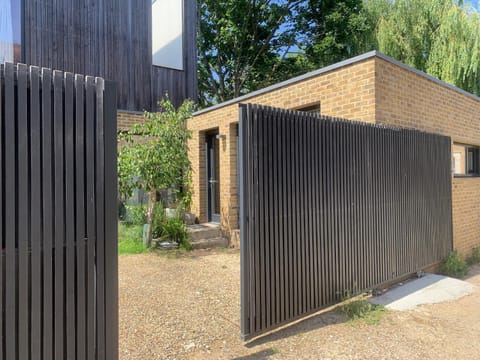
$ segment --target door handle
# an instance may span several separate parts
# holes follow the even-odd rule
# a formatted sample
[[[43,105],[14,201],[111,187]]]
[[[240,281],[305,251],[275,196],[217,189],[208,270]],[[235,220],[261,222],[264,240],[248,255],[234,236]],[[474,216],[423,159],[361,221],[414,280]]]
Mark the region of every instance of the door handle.
[[[211,179],[208,181],[210,184],[214,184],[219,182],[216,180]]]

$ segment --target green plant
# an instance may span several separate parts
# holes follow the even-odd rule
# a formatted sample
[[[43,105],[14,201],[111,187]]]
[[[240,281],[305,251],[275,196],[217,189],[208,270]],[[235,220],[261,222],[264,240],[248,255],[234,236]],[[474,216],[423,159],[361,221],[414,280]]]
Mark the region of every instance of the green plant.
[[[478,246],[472,249],[470,254],[466,259],[467,264],[470,265],[479,264],[480,262],[480,247]]]
[[[373,325],[378,323],[381,319],[385,310],[384,306],[379,305],[371,304],[368,300],[364,295],[353,296],[352,292],[350,290],[346,290],[343,297],[343,301],[339,307],[339,310],[350,320],[362,319],[369,325]]]
[[[186,127],[185,121],[192,116],[194,105],[192,101],[185,101],[177,110],[168,98],[159,102],[160,111],[155,113],[145,112],[145,121],[133,126],[131,130],[120,134],[119,139],[122,143],[118,156],[118,177],[120,196],[127,198],[133,193],[134,189],[142,189],[149,194],[148,206],[146,210],[146,221],[149,225],[146,236],[148,246],[152,237],[153,221],[157,199],[157,190],[172,189],[177,193],[179,200],[188,208],[191,197],[190,191],[191,177],[191,164],[188,157],[188,151],[187,140],[191,137],[191,133]]]
[[[131,225],[124,222],[119,222],[118,231],[118,254],[136,254],[145,252],[147,250],[143,245],[142,237],[143,233],[143,225]]]
[[[126,206],[126,210],[125,223],[128,225],[135,225],[142,226],[146,223],[146,219],[145,212],[146,210],[144,206],[140,205],[128,205]]]
[[[449,254],[447,258],[443,260],[440,266],[440,273],[449,276],[453,277],[458,278],[464,277],[468,271],[468,267],[467,263],[463,257],[455,250]]]
[[[159,238],[162,240],[170,240],[178,243],[182,247],[187,250],[191,250],[191,245],[189,241],[189,235],[185,223],[178,217],[174,217],[165,220],[157,229]]]
[[[163,225],[167,220],[167,219],[163,205],[160,201],[155,204],[153,219],[152,224],[152,234],[153,238],[158,238],[162,236],[163,226]]]

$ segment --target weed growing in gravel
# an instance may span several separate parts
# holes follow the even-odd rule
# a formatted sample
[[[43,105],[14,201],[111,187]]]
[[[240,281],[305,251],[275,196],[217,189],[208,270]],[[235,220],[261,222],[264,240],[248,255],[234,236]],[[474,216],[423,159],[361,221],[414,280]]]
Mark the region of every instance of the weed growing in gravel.
[[[364,295],[361,295],[354,297],[351,292],[347,290],[343,299],[343,303],[339,307],[340,311],[350,320],[362,319],[366,324],[371,325],[375,325],[379,323],[383,316],[385,311],[384,307],[380,305],[371,304]]]
[[[463,257],[454,249],[445,260],[443,260],[440,266],[440,273],[449,276],[457,278],[461,278],[465,276],[468,272],[468,267],[467,263]]]
[[[466,261],[468,265],[472,265],[479,264],[480,262],[480,246],[479,248],[478,246],[473,248],[470,254],[466,259]]]

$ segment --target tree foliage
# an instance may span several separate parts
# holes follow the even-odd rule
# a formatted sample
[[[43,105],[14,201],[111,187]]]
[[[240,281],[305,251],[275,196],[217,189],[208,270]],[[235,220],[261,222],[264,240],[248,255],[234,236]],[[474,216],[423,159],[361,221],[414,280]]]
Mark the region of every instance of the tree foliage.
[[[473,93],[479,94],[480,77],[480,20],[478,12],[472,8],[454,0],[365,0],[365,7],[366,13],[372,25],[375,47],[380,51],[400,61]]]
[[[357,54],[362,51],[367,42],[363,39],[367,34],[366,16],[362,11],[362,0],[228,0],[222,1],[206,0],[199,3],[200,29],[198,38],[199,60],[198,64],[199,80],[200,107],[224,101],[343,59]]]
[[[168,99],[159,102],[160,111],[155,113],[145,113],[144,121],[133,126],[131,130],[120,134],[119,138],[122,143],[119,151],[118,160],[119,190],[123,196],[131,196],[135,188],[147,191],[174,188],[178,189],[182,186],[188,185],[191,172],[191,166],[188,156],[187,140],[192,136],[185,126],[185,120],[192,116],[194,106],[191,101],[185,101],[177,110]]]
[[[280,74],[287,76],[296,72],[295,57],[287,59],[292,48],[296,43],[296,33],[293,22],[294,17],[303,1],[297,0],[284,0],[280,1],[266,0],[206,0],[199,3],[199,14],[200,20],[198,40],[199,58],[198,62],[200,105],[204,106],[230,99],[267,85],[279,79]]]
[[[462,1],[450,0],[229,0],[222,1],[206,0],[199,3],[200,29],[198,38],[199,60],[199,90],[201,107],[224,101],[309,71],[376,49],[400,61],[476,94],[480,94],[480,18],[477,11]]]
[[[118,156],[118,174],[119,190],[122,196],[129,197],[136,188],[144,190],[149,193],[149,203],[146,213],[147,222],[150,226],[147,235],[147,247],[151,239],[151,226],[154,216],[157,190],[168,189],[175,190],[184,208],[190,205],[191,165],[188,156],[187,140],[192,136],[186,127],[185,121],[192,116],[194,105],[191,101],[185,101],[177,110],[168,99],[159,102],[160,111],[155,113],[146,112],[144,122],[135,124],[131,130],[120,135],[119,139],[121,144]]]
[[[352,57],[364,52],[372,49],[373,45],[371,41],[371,27],[368,21],[368,15],[363,9],[363,0],[309,0],[301,10],[299,15],[297,26],[299,33],[303,34],[300,45],[304,50],[311,67],[318,68]]]

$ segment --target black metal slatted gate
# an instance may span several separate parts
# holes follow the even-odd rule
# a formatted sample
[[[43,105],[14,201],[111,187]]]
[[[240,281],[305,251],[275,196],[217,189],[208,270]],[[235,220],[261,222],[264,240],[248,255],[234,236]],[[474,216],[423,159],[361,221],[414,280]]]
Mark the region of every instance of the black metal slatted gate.
[[[118,359],[118,318],[116,224],[117,193],[116,188],[116,92],[114,84],[95,78],[6,63],[0,70],[0,128],[1,132],[0,161],[0,220],[2,255],[0,259],[0,280],[1,284],[0,305],[0,359]]]
[[[311,114],[250,105],[240,105],[241,245],[241,328],[243,338],[247,339],[339,300],[346,290],[357,291],[368,289],[439,262],[452,248],[450,138],[412,130],[405,130],[316,116]]]

